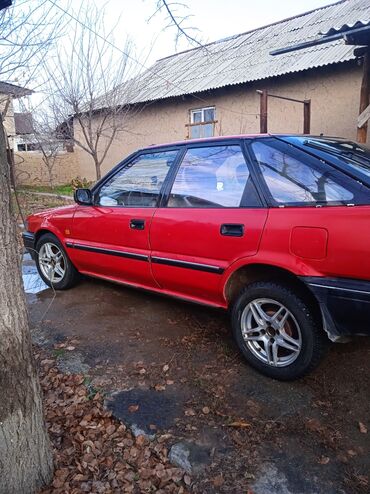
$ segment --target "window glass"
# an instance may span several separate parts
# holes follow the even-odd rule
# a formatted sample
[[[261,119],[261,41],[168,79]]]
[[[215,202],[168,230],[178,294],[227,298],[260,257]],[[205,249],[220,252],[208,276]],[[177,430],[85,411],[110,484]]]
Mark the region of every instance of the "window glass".
[[[239,146],[215,146],[190,149],[186,152],[173,185],[167,207],[238,207],[241,202],[246,185],[250,180],[249,171]]]
[[[191,126],[190,129],[190,137],[193,138],[200,138],[200,134],[201,126],[199,125],[200,126],[196,125],[198,126]]]
[[[208,109],[204,109],[204,122],[210,122],[214,121],[214,117],[215,109],[213,108],[206,108]]]
[[[202,111],[193,111],[192,114],[192,123],[200,123],[202,120]]]
[[[177,155],[177,151],[167,151],[169,152],[153,153],[140,155],[130,163],[122,168],[103,185],[99,192],[98,203],[102,206],[156,207],[156,202],[160,191],[167,174]]]
[[[214,134],[215,110],[215,107],[208,107],[206,108],[202,108],[190,111],[190,123],[189,138],[203,138],[212,137]]]
[[[332,153],[338,157],[350,167],[367,176],[370,177],[370,149],[363,145],[358,144],[354,142],[348,141],[335,140],[326,138],[327,139],[306,139],[302,142],[307,146],[310,146],[328,153]]]
[[[320,203],[345,204],[352,201],[354,197],[353,193],[335,179],[335,172],[329,167],[307,156],[307,162],[302,161],[285,152],[265,143],[256,141],[252,146],[262,174],[272,196],[275,201],[282,204],[309,203]]]
[[[203,133],[203,137],[212,137],[214,133],[214,125],[212,124],[206,124],[202,126]]]

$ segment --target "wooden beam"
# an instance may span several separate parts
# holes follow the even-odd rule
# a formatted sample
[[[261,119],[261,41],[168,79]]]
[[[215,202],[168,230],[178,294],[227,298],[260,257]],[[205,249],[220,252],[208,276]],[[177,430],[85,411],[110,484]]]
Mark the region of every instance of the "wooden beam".
[[[268,131],[268,91],[266,90],[261,90],[263,91],[258,91],[260,95],[260,133],[267,133]]]
[[[357,127],[360,128],[369,120],[370,116],[370,103],[365,109],[359,116],[357,120]]]
[[[368,49],[364,56],[363,61],[363,72],[361,88],[360,94],[360,98],[359,115],[361,115],[369,105],[369,90],[370,68],[370,53]],[[360,143],[366,143],[367,137],[368,123],[365,121],[364,125],[357,129],[357,141]]]
[[[311,114],[311,101],[310,99],[308,100],[304,100],[303,105],[304,103],[304,116],[303,133],[306,134],[310,134]]]

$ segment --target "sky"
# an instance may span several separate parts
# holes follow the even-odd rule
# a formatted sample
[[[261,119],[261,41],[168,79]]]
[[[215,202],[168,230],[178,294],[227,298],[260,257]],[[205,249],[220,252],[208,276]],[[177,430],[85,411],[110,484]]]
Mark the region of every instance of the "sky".
[[[141,63],[132,62],[129,72],[130,77],[150,66],[157,60],[194,47],[186,38],[182,38],[176,43],[176,28],[169,24],[169,18],[163,9],[156,13],[158,0],[55,0],[56,4],[65,9],[74,17],[78,17],[81,4],[84,8],[94,3],[104,11],[106,32],[111,32],[107,39],[123,50],[127,37],[132,40],[134,46],[130,54]],[[333,3],[334,0],[167,0],[178,20],[186,16],[183,26],[190,35],[202,43],[211,42],[243,32]],[[28,86],[37,90],[31,98],[31,106],[40,106],[45,96],[41,83],[36,80]],[[58,44],[68,44],[75,27],[75,22],[67,17],[66,38],[58,40]],[[30,0],[19,0],[20,9],[23,3],[27,4]],[[46,8],[53,2],[46,0],[44,4]],[[116,49],[117,57],[121,57],[121,53]]]
[[[330,0],[180,0],[189,7],[172,7],[180,16],[191,15],[191,17],[184,22],[184,26],[197,28],[195,30],[189,30],[190,34],[203,42],[210,42],[243,32],[335,2]],[[175,45],[175,32],[174,28],[165,29],[168,21],[162,11],[152,17],[156,9],[157,0],[108,0],[105,6],[108,24],[115,21],[118,15],[121,14],[121,21],[115,36],[118,44],[123,35],[128,34],[135,42],[137,53],[150,64],[158,59],[192,47],[189,43],[184,40]],[[75,0],[73,4],[74,8],[80,2]]]

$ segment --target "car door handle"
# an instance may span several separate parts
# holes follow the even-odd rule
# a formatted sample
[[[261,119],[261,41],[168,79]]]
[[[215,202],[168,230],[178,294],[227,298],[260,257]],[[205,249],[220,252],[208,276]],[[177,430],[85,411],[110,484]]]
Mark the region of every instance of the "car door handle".
[[[220,232],[222,236],[242,237],[244,234],[244,225],[242,224],[222,224],[220,228]]]
[[[130,227],[131,229],[144,230],[145,226],[145,220],[141,219],[131,219],[130,222]]]

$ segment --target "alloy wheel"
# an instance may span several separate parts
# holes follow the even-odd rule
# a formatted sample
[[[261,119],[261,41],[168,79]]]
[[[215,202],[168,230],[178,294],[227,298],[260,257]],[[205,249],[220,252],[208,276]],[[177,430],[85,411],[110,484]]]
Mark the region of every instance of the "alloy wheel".
[[[300,354],[302,346],[302,337],[300,328],[293,314],[282,304],[276,300],[265,298],[259,298],[250,302],[243,311],[241,317],[241,331],[245,344],[255,357],[265,364],[275,367],[284,367],[293,363]]]
[[[50,283],[58,283],[64,278],[66,270],[66,262],[63,253],[59,247],[55,244],[51,242],[45,242],[40,248],[38,256],[39,265],[42,273],[45,277]]]

